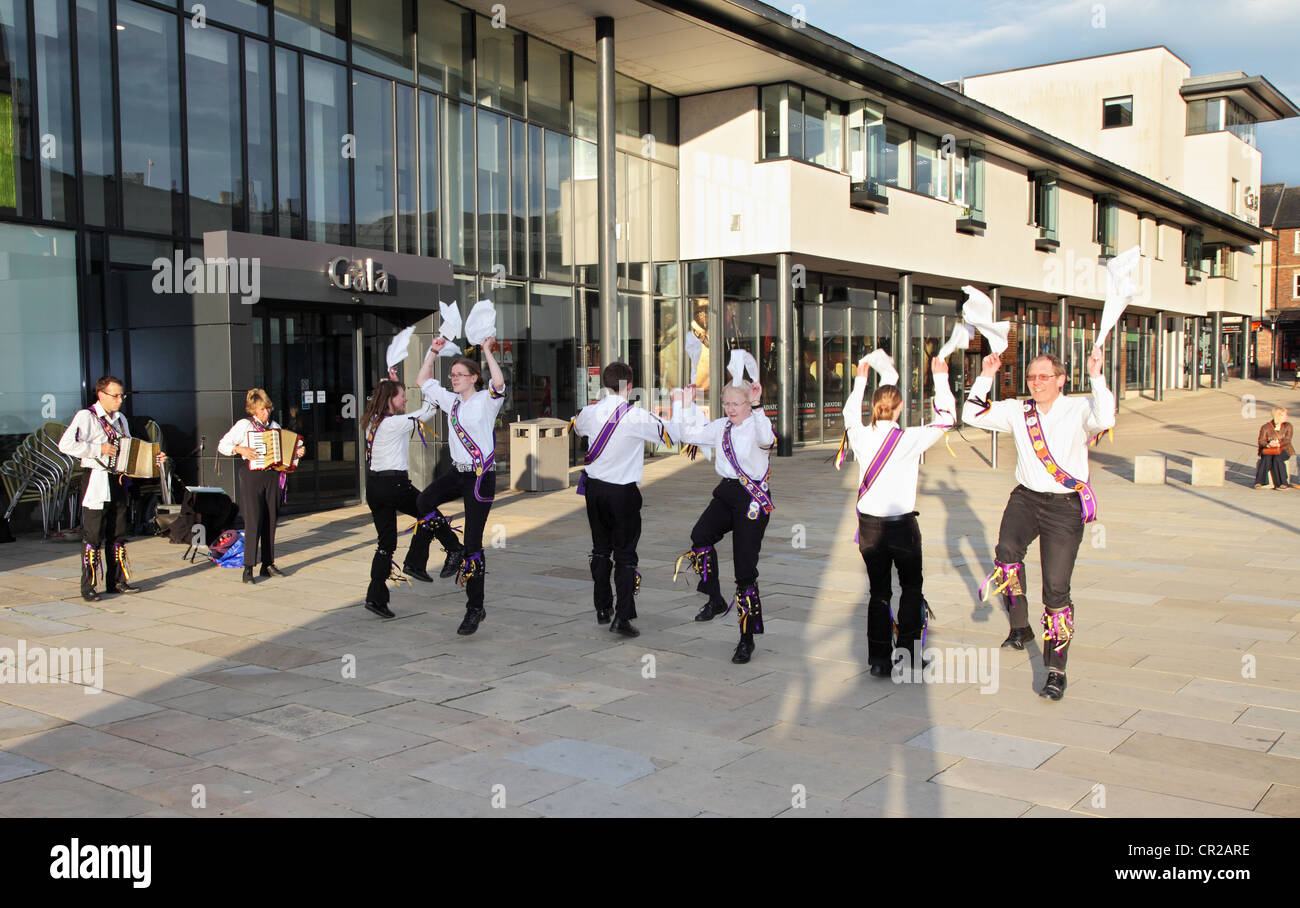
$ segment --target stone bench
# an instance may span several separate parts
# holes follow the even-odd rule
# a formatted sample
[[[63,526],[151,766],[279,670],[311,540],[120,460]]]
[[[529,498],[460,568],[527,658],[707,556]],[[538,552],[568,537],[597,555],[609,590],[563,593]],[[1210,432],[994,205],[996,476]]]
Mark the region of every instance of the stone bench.
[[[1162,455],[1137,455],[1134,459],[1134,476],[1133,480],[1135,484],[1166,484],[1166,457]]]
[[[1225,478],[1225,459],[1221,458],[1192,455],[1191,480],[1191,486],[1212,486],[1223,487]]]

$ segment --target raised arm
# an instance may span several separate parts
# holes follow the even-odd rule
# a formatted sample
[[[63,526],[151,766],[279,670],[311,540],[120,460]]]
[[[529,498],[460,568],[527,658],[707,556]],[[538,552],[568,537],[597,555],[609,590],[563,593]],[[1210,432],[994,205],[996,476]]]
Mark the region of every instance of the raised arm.
[[[1091,435],[1110,429],[1115,425],[1115,397],[1107,386],[1102,370],[1104,356],[1101,350],[1095,348],[1087,361],[1087,368],[1090,380],[1092,395],[1090,399],[1090,408],[1085,419],[1085,431]]]
[[[751,408],[751,413],[749,419],[755,423],[755,439],[760,448],[769,449],[775,445],[775,435],[770,419],[761,405],[762,387],[758,381],[751,384],[749,401]]]
[[[417,374],[416,383],[421,387],[433,377],[435,363],[439,352],[446,343],[445,338],[437,337],[428,350]]]
[[[489,390],[493,397],[498,398],[504,397],[506,388],[503,374],[492,352],[497,342],[495,337],[488,337],[482,345],[482,351],[487,362],[491,378]]]
[[[1006,408],[993,406],[988,397],[1001,362],[1001,354],[990,354],[983,359],[981,375],[975,380],[962,411],[962,421],[966,424],[992,431],[1011,431],[1010,411]]]
[[[672,438],[679,444],[689,444],[713,447],[719,443],[711,422],[701,420],[702,414],[694,404],[693,397],[693,387],[685,392],[681,389],[675,389],[671,392],[672,406],[672,418],[668,425],[668,430]],[[692,398],[689,409],[684,405],[684,396],[688,392]]]
[[[955,424],[956,418],[956,404],[949,380],[949,373],[947,361],[936,356],[932,359],[931,368],[935,392],[932,401],[932,424],[940,426],[949,427]]]
[[[861,361],[858,365],[851,393],[846,401],[842,412],[845,428],[849,430],[862,428],[863,424],[861,415],[863,401],[868,382],[869,364]]]

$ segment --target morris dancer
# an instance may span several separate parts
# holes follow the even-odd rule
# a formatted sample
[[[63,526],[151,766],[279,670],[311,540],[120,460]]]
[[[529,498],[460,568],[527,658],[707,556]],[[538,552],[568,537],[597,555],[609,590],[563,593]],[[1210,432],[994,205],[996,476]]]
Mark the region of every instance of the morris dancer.
[[[920,456],[942,438],[955,419],[955,400],[948,383],[948,364],[938,355],[930,361],[935,390],[932,405],[936,422],[926,426],[901,429],[897,423],[903,409],[903,399],[895,383],[898,373],[891,368],[882,372],[882,383],[873,394],[871,424],[863,427],[861,412],[870,366],[866,357],[859,363],[853,388],[843,410],[847,440],[859,464],[860,476],[856,507],[858,522],[856,540],[868,572],[870,591],[867,619],[869,672],[873,677],[890,677],[892,663],[911,655],[914,669],[922,662],[915,650],[918,640],[923,648],[926,606],[922,593],[922,541],[915,508]],[[891,566],[897,568],[901,591],[897,624],[897,639],[894,643],[891,615]],[[839,468],[844,451],[842,447],[835,465]]]
[[[445,517],[437,515],[424,520],[417,506],[418,490],[411,484],[408,473],[410,440],[415,433],[424,438],[423,423],[436,409],[427,398],[421,410],[406,415],[406,389],[396,378],[395,369],[390,369],[389,377],[378,382],[361,424],[366,427],[367,500],[378,535],[377,551],[373,557],[365,608],[383,618],[395,617],[389,606],[388,579],[404,580],[406,575],[429,583],[433,579],[426,571],[430,539],[436,536],[448,555],[440,576],[447,577],[456,572],[461,545]],[[400,573],[394,559],[397,542],[397,516],[399,512],[417,518],[417,523]]]
[[[122,382],[114,376],[104,375],[95,384],[97,403],[77,412],[57,445],[68,456],[81,458],[82,466],[89,469],[82,505],[83,560],[80,593],[85,601],[95,602],[101,599],[95,588],[99,573],[103,573],[106,593],[136,594],[138,589],[129,585],[130,571],[124,538],[128,533],[128,488],[123,476],[111,474],[106,460],[117,457],[119,451],[118,440],[131,435],[126,418],[120,411],[126,396]],[[166,461],[166,455],[159,453],[158,460],[160,464]]]
[[[684,394],[681,389],[672,390],[673,418],[668,431],[683,444],[716,447],[715,467],[722,480],[714,489],[711,500],[691,531],[692,548],[678,559],[678,567],[686,558],[701,578],[696,588],[710,598],[694,619],[703,622],[727,613],[736,604],[741,635],[731,662],[747,664],[755,648],[754,635],[763,633],[761,605],[757,584],[759,550],[773,507],[769,486],[770,474],[769,453],[775,444],[775,434],[761,404],[762,385],[756,381],[746,386],[730,384],[723,388],[722,400],[725,417],[688,428],[682,422],[684,414],[698,420],[701,416],[691,400],[691,412],[683,411]],[[736,598],[730,605],[721,595],[715,544],[730,530],[733,534]],[[687,391],[693,399],[694,385]]]
[[[453,468],[434,480],[418,497],[417,508],[423,519],[438,522],[444,519],[437,507],[451,500],[463,497],[465,512],[463,544],[455,559],[448,560],[458,566],[457,583],[465,587],[467,598],[466,614],[457,631],[459,635],[472,635],[485,616],[484,599],[485,562],[482,543],[482,535],[495,493],[495,421],[504,401],[506,390],[503,374],[492,353],[497,338],[487,337],[481,347],[491,375],[489,390],[480,390],[481,370],[478,361],[465,357],[455,357],[449,371],[452,387],[450,392],[432,378],[436,356],[447,340],[438,336],[425,358],[417,377],[425,398],[447,412],[451,433],[449,440]]]
[[[597,621],[602,624],[612,621],[609,631],[636,638],[640,632],[631,622],[637,615],[633,598],[641,586],[636,547],[640,536],[642,498],[638,486],[643,474],[645,442],[671,444],[663,421],[643,408],[631,406],[625,395],[633,380],[633,370],[627,363],[614,362],[604,368],[601,380],[608,393],[601,401],[583,408],[573,421],[574,431],[590,440],[577,492],[585,497],[593,545],[590,561]],[[610,586],[611,570],[617,594],[617,607]]]
[[[1044,636],[1043,659],[1049,674],[1040,695],[1059,701],[1065,690],[1068,647],[1074,631],[1074,612],[1070,592],[1071,577],[1085,525],[1097,518],[1097,500],[1089,485],[1088,448],[1090,438],[1115,426],[1114,399],[1102,375],[1103,352],[1095,348],[1086,363],[1093,396],[1073,398],[1060,395],[1067,379],[1059,358],[1049,354],[1034,358],[1025,369],[1031,399],[990,402],[986,399],[1002,360],[998,353],[984,357],[981,376],[974,383],[962,414],[963,422],[989,430],[1012,432],[1018,456],[1016,475],[1019,484],[1012,492],[1002,517],[993,570],[980,587],[981,599],[1002,592],[1012,629],[1002,646],[1021,650],[1035,636],[1029,624],[1024,554],[1036,536],[1040,541]]]

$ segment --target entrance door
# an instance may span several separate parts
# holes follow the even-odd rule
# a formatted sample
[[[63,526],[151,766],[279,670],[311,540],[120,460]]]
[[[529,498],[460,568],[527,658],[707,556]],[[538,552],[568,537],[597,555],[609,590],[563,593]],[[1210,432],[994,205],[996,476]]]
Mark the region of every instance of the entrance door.
[[[289,475],[285,511],[312,511],[360,501],[357,441],[358,410],[364,399],[355,388],[358,315],[347,311],[310,310],[297,306],[268,303],[253,308],[255,374],[259,386],[267,390],[276,406],[273,416],[283,427],[304,436],[306,453],[297,470]]]

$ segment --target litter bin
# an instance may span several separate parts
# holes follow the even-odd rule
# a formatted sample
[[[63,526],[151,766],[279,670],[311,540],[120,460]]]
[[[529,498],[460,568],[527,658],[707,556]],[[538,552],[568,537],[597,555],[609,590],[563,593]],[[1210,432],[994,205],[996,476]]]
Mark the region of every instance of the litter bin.
[[[552,418],[540,418],[510,423],[510,484],[513,489],[525,491],[552,491],[566,488],[568,484],[569,460],[569,446],[566,421]]]

